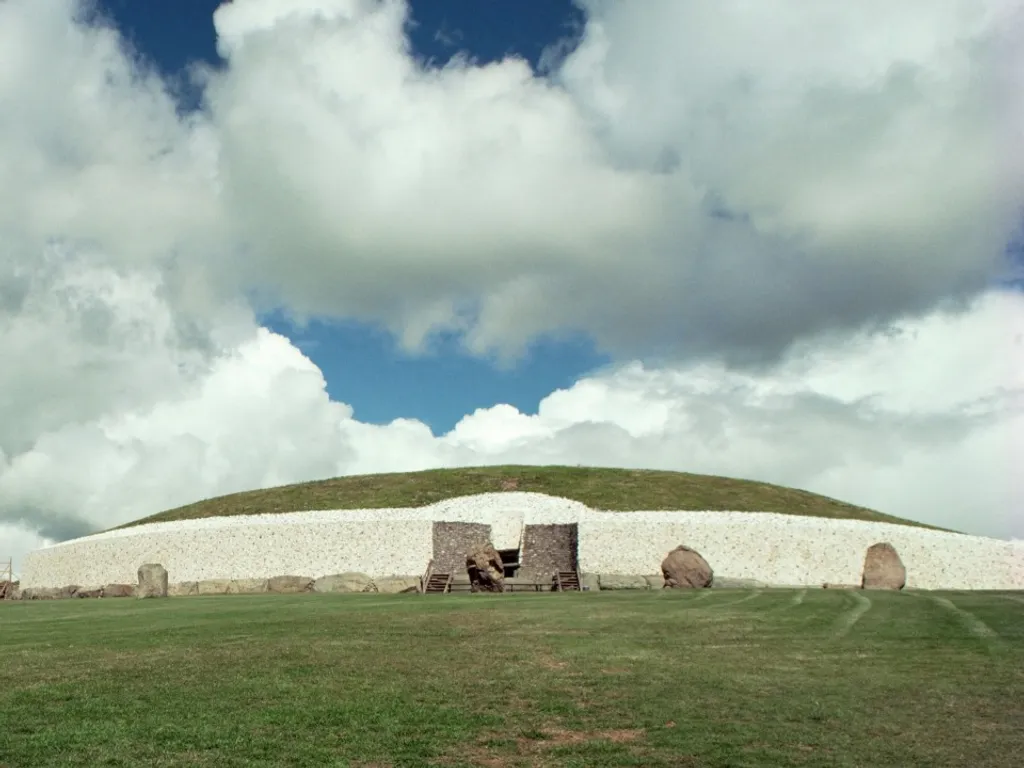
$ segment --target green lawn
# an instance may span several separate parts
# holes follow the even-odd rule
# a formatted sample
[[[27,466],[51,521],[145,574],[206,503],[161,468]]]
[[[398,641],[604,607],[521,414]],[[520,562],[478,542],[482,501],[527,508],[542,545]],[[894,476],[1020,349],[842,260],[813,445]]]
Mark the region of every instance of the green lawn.
[[[802,490],[736,478],[666,471],[554,466],[491,466],[342,477],[233,494],[201,501],[127,523],[121,528],[145,523],[209,517],[336,509],[419,507],[459,496],[512,490],[541,493],[576,500],[593,508],[612,511],[651,510],[719,510],[780,513],[838,519],[854,519],[935,528]]]
[[[0,767],[71,766],[545,766],[811,766],[978,767],[1019,765],[1024,749],[1024,596],[1007,593],[867,593],[838,590],[712,590],[679,592],[437,596],[324,595],[201,597],[164,600],[74,600],[0,604]]]

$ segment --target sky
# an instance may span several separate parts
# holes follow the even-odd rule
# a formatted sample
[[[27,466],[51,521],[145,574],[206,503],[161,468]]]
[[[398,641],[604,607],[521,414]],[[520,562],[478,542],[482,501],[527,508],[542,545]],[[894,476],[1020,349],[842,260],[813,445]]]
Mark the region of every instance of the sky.
[[[252,0],[145,3],[132,0],[0,0],[0,535],[0,560],[44,546],[217,494],[348,474],[502,463],[626,466],[722,474],[799,487],[900,516],[980,535],[1024,539],[1024,346],[1024,298],[1020,289],[1024,199],[1024,0],[870,0],[845,6],[792,0],[520,2],[505,0]]]

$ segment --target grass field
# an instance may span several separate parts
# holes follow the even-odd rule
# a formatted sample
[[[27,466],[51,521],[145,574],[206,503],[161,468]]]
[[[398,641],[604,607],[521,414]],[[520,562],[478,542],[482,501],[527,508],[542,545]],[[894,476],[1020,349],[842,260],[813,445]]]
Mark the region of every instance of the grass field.
[[[338,509],[419,507],[458,496],[510,490],[534,492],[573,499],[596,509],[615,511],[646,510],[720,510],[779,513],[893,523],[935,528],[805,491],[748,480],[677,472],[576,467],[495,466],[416,472],[352,476],[246,492],[210,499],[163,512],[120,526],[206,517]]]
[[[501,766],[774,766],[999,767],[1017,765],[1024,750],[1024,596],[1008,593],[870,593],[836,590],[715,590],[675,592],[467,596],[300,595],[61,601],[0,604],[0,766],[218,766]]]

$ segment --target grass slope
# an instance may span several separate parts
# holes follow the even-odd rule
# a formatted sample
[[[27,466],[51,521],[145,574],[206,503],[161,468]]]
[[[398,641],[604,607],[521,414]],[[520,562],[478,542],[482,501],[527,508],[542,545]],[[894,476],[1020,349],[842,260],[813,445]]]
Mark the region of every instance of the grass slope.
[[[499,768],[535,766],[669,768],[828,766],[832,768],[999,768],[1019,764],[1024,742],[1024,597],[1009,593],[867,593],[832,590],[706,591],[426,597],[337,595],[200,597],[163,600],[87,600],[0,604],[0,766],[39,767],[305,766]]]
[[[418,472],[350,476],[240,493],[210,499],[163,512],[120,526],[208,517],[336,509],[420,507],[452,497],[500,491],[513,485],[517,491],[542,493],[576,500],[596,509],[616,511],[643,510],[716,510],[773,512],[829,518],[854,519],[934,528],[801,490],[747,480],[678,472],[574,467],[491,466],[475,468],[433,470]]]

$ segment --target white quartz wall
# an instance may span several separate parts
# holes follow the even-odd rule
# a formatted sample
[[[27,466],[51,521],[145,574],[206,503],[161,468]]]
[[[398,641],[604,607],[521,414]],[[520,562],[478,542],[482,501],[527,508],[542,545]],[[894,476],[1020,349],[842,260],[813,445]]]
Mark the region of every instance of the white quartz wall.
[[[587,573],[656,574],[666,553],[681,543],[700,551],[718,576],[754,579],[772,585],[860,584],[866,548],[877,542],[891,542],[907,569],[907,587],[923,589],[1024,589],[1024,547],[1002,540],[948,533],[900,525],[850,520],[833,520],[765,513],[711,512],[661,512],[609,513],[590,512],[582,517],[579,528],[579,568]]]
[[[138,566],[150,562],[160,563],[167,569],[170,582],[216,579],[268,578],[279,575],[298,575],[314,577],[356,570],[374,577],[420,575],[432,555],[432,522],[424,520],[354,521],[337,520],[328,522],[221,526],[197,528],[167,526],[155,531],[140,527],[134,535],[99,536],[71,541],[31,553],[23,570],[22,587],[48,587],[72,584],[88,586],[112,583],[136,583]]]
[[[432,521],[478,522],[491,524],[493,542],[498,549],[518,547],[524,524],[579,523],[579,558],[581,571],[612,574],[656,574],[667,551],[682,543],[701,551],[718,576],[753,579],[775,585],[859,584],[865,551],[873,542],[892,542],[907,568],[910,589],[1024,589],[1024,546],[1000,540],[933,531],[908,526],[763,513],[719,512],[599,512],[571,500],[516,492],[462,497],[420,508],[324,511],[202,519],[143,525],[95,535],[41,549],[29,555],[22,572],[22,587],[94,586],[109,583],[134,583],[141,563],[158,562],[167,568],[171,582],[224,578],[263,578],[288,574],[315,577],[355,570],[374,577],[421,574],[432,556]]]

